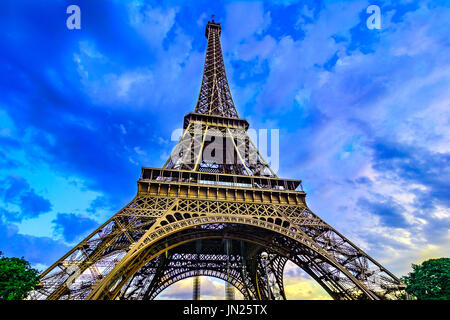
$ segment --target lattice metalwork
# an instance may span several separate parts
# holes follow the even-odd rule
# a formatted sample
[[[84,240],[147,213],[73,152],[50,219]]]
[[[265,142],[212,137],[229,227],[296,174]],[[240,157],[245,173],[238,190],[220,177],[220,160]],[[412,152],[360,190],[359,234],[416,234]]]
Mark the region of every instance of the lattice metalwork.
[[[313,278],[335,299],[394,299],[405,284],[309,209],[299,180],[281,179],[272,171],[247,135],[248,123],[237,116],[226,79],[219,39],[221,29],[219,23],[209,22],[206,29],[208,44],[201,92],[195,112],[185,116],[183,136],[163,168],[142,168],[136,197],[127,205],[41,274],[40,285],[30,295],[30,299],[153,299],[164,289],[182,279],[204,275],[222,279],[249,300],[286,299],[283,283],[283,270],[287,261],[292,261]],[[222,141],[227,147],[208,149],[214,141]]]
[[[227,227],[227,234],[232,234],[235,227],[237,233],[245,226],[255,228],[259,231],[249,231],[245,233],[264,234],[275,234],[259,242],[261,251],[268,247],[292,248],[290,252],[270,256],[269,270],[274,276],[270,276],[271,287],[279,286],[271,296],[285,298],[282,282],[282,271],[285,261],[290,260],[298,265],[322,285],[333,297],[350,299],[363,295],[375,299],[382,297],[394,298],[393,293],[402,287],[400,281],[393,275],[309,210],[305,204],[297,203],[275,204],[270,202],[218,201],[210,199],[139,195],[133,201],[77,246],[43,274],[40,287],[33,292],[32,298],[63,299],[86,298],[107,298],[103,295],[110,285],[128,274],[132,276],[146,265],[145,272],[155,275],[158,268],[153,264],[165,261],[165,252],[172,252],[172,246],[194,240],[180,240],[175,244],[169,240],[187,229],[201,236],[201,230],[214,226],[215,236],[211,234],[211,239],[218,238],[223,239]],[[247,252],[237,252],[235,260],[246,258],[248,263],[234,266],[236,279],[241,279],[238,289],[246,287],[254,294],[243,293],[245,297],[267,298],[265,272],[258,262]],[[206,274],[204,270],[215,271],[218,278],[227,279],[227,260],[225,255],[221,269],[201,265],[199,275]],[[145,263],[130,271],[127,266],[150,248],[157,251],[151,260],[147,262],[148,257],[137,260]],[[73,271],[69,266],[77,266],[79,274],[74,283],[66,284]],[[194,262],[195,269],[191,270],[181,269],[177,272],[194,275],[197,269]],[[249,285],[247,280],[252,278],[251,273],[254,279],[260,274],[259,280]],[[166,211],[161,214],[160,207],[166,205]],[[241,241],[251,242],[240,234]],[[259,288],[259,295],[255,295],[255,288]],[[192,257],[186,260],[195,262]]]
[[[199,96],[195,112],[203,114],[216,115],[224,117],[231,117],[238,118],[238,114],[234,105],[226,76],[225,68],[220,41],[221,28],[220,24],[215,23],[214,20],[212,22],[208,22],[205,34],[208,40],[205,58],[202,82]]]
[[[253,142],[248,135],[245,128],[231,128],[217,124],[212,124],[206,125],[200,121],[192,120],[185,130],[180,141],[174,149],[164,168],[214,173],[221,173],[243,175],[276,177],[276,175],[261,155]]]

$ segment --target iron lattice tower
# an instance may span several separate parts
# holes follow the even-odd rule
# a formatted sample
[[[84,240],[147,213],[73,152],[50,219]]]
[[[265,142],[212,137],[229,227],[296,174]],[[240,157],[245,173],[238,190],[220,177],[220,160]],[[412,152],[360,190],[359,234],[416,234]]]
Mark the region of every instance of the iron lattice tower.
[[[181,139],[163,168],[142,168],[137,194],[132,201],[42,273],[39,286],[30,294],[30,299],[153,299],[163,290],[179,280],[191,277],[210,276],[225,280],[247,299],[286,299],[283,283],[283,269],[289,259],[312,277],[335,299],[395,299],[398,291],[404,289],[404,284],[385,268],[311,211],[306,203],[300,180],[284,179],[277,177],[248,136],[248,122],[238,117],[227,81],[220,43],[221,26],[213,20],[206,25],[207,48],[201,88],[195,112],[187,114],[184,119],[184,129]]]

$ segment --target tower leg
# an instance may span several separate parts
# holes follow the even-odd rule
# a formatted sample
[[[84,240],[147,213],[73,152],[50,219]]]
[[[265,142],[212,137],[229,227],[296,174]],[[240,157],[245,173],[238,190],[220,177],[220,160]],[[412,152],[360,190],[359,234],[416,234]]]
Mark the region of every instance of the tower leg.
[[[200,300],[200,277],[198,273],[198,272],[200,268],[200,260],[201,246],[201,242],[202,241],[198,240],[196,242],[196,254],[197,258],[196,265],[196,274],[193,279],[193,300]]]
[[[193,300],[200,300],[200,276],[197,275],[193,277]]]

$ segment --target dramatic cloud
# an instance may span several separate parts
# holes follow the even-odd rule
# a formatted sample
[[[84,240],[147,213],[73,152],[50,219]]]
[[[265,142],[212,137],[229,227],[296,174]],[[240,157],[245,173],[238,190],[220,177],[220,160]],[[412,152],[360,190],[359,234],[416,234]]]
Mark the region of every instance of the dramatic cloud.
[[[50,237],[38,237],[21,234],[18,231],[16,226],[5,222],[0,219],[0,238],[1,250],[5,256],[24,257],[34,265],[42,266],[40,269],[47,267],[58,259],[70,249],[70,247],[60,241],[55,240]]]
[[[289,301],[290,299],[297,300],[331,300],[331,296],[314,280],[297,266],[290,262],[286,264],[284,275],[284,285],[286,297]]]
[[[93,231],[94,228],[99,226],[99,223],[89,217],[81,216],[74,214],[62,213],[58,213],[56,219],[52,221],[55,225],[55,231],[63,236],[65,241],[70,242],[77,240],[81,237],[86,235],[87,231]]]
[[[379,200],[375,202],[372,202],[366,199],[359,199],[357,203],[362,209],[379,216],[381,220],[383,225],[395,227],[407,227],[408,225],[407,220],[403,217],[402,212],[406,212],[404,208],[396,204],[392,197],[383,201]]]
[[[3,201],[6,206],[14,206],[19,208],[17,213],[4,209],[0,209],[5,219],[11,221],[20,221],[23,219],[33,218],[38,216],[51,210],[51,203],[46,199],[35,193],[34,189],[30,187],[27,181],[23,178],[15,175],[11,175],[4,180],[0,182],[1,185],[0,190],[0,195],[3,194]]]

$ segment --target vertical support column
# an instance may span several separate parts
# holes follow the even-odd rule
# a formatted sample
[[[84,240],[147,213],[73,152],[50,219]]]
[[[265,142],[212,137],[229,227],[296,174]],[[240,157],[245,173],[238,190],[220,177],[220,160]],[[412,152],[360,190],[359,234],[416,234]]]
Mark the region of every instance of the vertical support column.
[[[195,275],[193,279],[193,300],[200,300],[200,277],[199,275]]]
[[[195,275],[193,279],[193,300],[200,300],[200,280],[199,271],[200,265],[199,267],[200,262],[201,242],[201,240],[197,240],[196,243],[196,256],[197,254],[196,270]]]
[[[235,294],[233,286],[230,283],[230,253],[232,249],[232,243],[230,239],[226,239],[225,242],[225,249],[227,257],[227,280],[225,283],[225,294],[226,300],[234,300],[235,298]]]
[[[268,260],[269,256],[267,252],[262,252],[261,255],[261,259],[263,266],[264,273],[265,275],[265,279],[267,288],[267,298],[268,300],[272,300],[273,294],[272,296],[270,285],[267,267]]]

